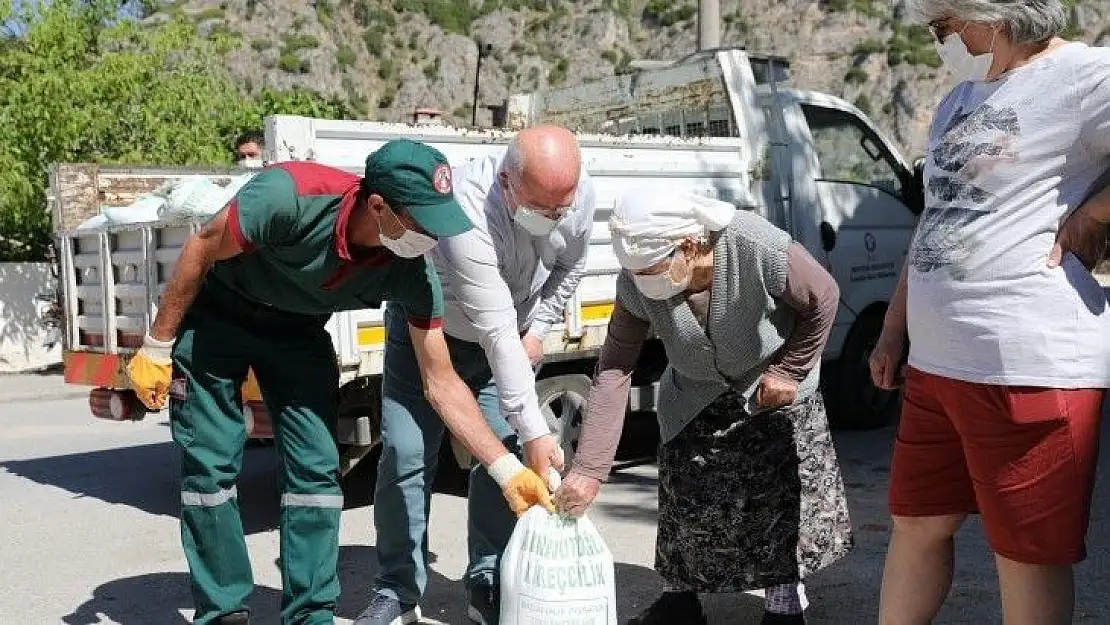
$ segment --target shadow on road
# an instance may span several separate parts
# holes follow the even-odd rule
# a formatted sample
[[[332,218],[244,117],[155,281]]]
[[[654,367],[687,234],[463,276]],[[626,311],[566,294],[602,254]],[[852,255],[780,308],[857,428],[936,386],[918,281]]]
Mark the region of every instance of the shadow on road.
[[[188,573],[168,572],[128,577],[104,583],[92,590],[92,597],[60,620],[67,625],[92,625],[101,623],[105,618],[121,624],[146,623],[161,625],[185,625],[191,622],[182,615],[182,610],[192,611],[193,607]],[[337,616],[353,619],[367,606],[376,560],[374,548],[364,546],[340,546],[339,569],[341,592],[337,608]],[[281,590],[257,584],[248,601],[252,614],[252,623],[280,623]],[[429,606],[461,602],[463,594],[460,585],[432,570],[428,584]],[[260,566],[278,567],[278,562],[256,562],[252,563],[257,574]]]
[[[161,625],[187,625],[190,621],[183,616],[180,609],[192,609],[188,577],[185,573],[153,573],[110,581],[94,589],[91,598],[68,614],[61,617],[61,622],[70,625],[93,625],[101,623],[106,619],[118,623],[157,623]],[[262,599],[267,603],[279,602],[280,592],[270,588],[258,587],[255,591],[255,600]]]
[[[188,614],[193,608],[188,573],[166,572],[127,577],[103,583],[92,591],[92,597],[59,619],[67,625],[95,625],[108,620],[122,624],[147,623],[162,625],[186,625],[190,622],[181,612]],[[354,545],[340,547],[339,568],[341,592],[336,611],[338,617],[353,619],[368,605],[376,567],[376,556],[374,547]],[[617,583],[618,617],[621,622],[643,609],[662,590],[662,582],[651,569],[618,562],[615,569]],[[421,609],[425,616],[449,624],[465,623],[466,594],[461,581],[451,580],[432,569]],[[280,621],[281,590],[257,584],[248,602],[252,615],[252,622],[275,623]],[[255,571],[260,566],[277,566],[276,562],[266,563],[254,562]],[[621,589],[636,589],[636,592],[620,592]],[[431,561],[435,563],[435,554],[431,554]]]
[[[67,455],[0,463],[0,467],[12,474],[73,493],[74,498],[91,497],[105,502],[129,506],[153,515],[178,517],[180,507],[179,450],[172,441]],[[278,523],[280,496],[276,481],[275,456],[271,447],[245,449],[243,465],[238,484],[238,499],[245,533],[249,535],[274,529]]]

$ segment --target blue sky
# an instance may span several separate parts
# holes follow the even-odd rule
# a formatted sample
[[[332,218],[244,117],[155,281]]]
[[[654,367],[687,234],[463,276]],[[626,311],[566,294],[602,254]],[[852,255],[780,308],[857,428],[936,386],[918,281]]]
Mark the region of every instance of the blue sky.
[[[139,12],[139,4],[138,0],[121,0],[122,7],[117,16],[122,19],[131,19],[137,17]],[[0,36],[13,35],[18,37],[26,33],[26,25],[14,20],[6,20],[3,24],[3,32]],[[0,7],[10,2],[12,7],[12,12],[17,13],[25,6],[36,6],[39,4],[48,3],[49,0],[0,0]],[[28,2],[34,3],[30,5],[26,4]]]

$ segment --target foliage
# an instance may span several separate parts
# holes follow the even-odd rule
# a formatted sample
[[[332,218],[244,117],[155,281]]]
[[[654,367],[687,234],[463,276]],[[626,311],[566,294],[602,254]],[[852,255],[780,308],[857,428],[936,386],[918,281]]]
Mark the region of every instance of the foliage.
[[[120,7],[86,0],[55,0],[30,7],[24,2],[13,13],[10,1],[2,0],[0,18],[12,16],[6,23],[21,25],[0,39],[0,207],[0,260],[42,260],[50,238],[46,199],[48,166],[56,162],[82,162],[208,166],[232,163],[231,140],[245,129],[261,127],[264,115],[282,113],[327,117],[348,117],[346,106],[307,90],[279,91],[265,89],[255,97],[246,97],[224,68],[225,42],[198,37],[195,23],[181,15],[166,23],[141,26],[126,20],[109,21]]]
[[[905,63],[912,65],[925,65],[932,68],[939,68],[942,62],[935,49],[933,33],[926,27],[918,25],[905,26],[896,22],[892,26],[892,34],[887,46],[887,60],[890,67]]]
[[[311,69],[311,63],[297,52],[304,49],[315,49],[319,44],[317,38],[311,35],[294,34],[283,36],[282,45],[278,61],[278,66],[287,73],[308,73]]]
[[[886,51],[886,46],[883,42],[873,39],[867,39],[856,44],[852,51],[852,55],[868,55]]]
[[[298,56],[295,52],[289,51],[285,51],[278,57],[278,67],[288,73],[296,73],[305,74],[310,71],[311,65],[309,61]]]
[[[677,23],[689,20],[697,14],[696,7],[684,4],[676,6],[674,0],[648,0],[643,10],[643,18],[662,26],[671,26]]]
[[[632,4],[631,0],[603,0],[602,6],[615,14],[619,17],[625,19],[631,17],[632,11]]]
[[[882,2],[875,0],[828,0],[826,4],[826,9],[831,12],[856,12],[871,17],[878,17],[882,15]]]
[[[866,71],[859,67],[854,66],[849,69],[844,78],[844,82],[851,84],[861,84],[867,82],[869,78],[869,76]]]
[[[568,75],[569,65],[569,60],[564,57],[559,57],[554,68],[548,73],[548,83],[553,86],[557,86],[560,85],[566,81]]]
[[[376,25],[369,28],[364,32],[363,39],[368,52],[373,57],[381,57],[384,51],[387,34],[387,28],[377,23]]]
[[[199,22],[205,21],[211,19],[223,19],[225,14],[223,9],[217,7],[213,7],[201,11],[195,15],[194,19]]]
[[[293,51],[304,49],[310,49],[318,47],[319,43],[318,39],[314,36],[310,35],[295,34],[284,36],[282,42],[283,46],[286,50]]]
[[[393,0],[392,5],[395,12],[400,13],[407,12],[425,14],[430,21],[448,32],[466,34],[472,21],[477,18],[480,7],[476,9],[470,2],[461,2],[454,0]]]
[[[396,25],[396,19],[395,15],[384,7],[380,6],[371,0],[360,0],[353,8],[353,13],[355,21],[364,28],[368,28],[372,26],[379,26],[383,28],[391,28]]]
[[[870,100],[866,94],[860,94],[854,101],[854,105],[862,112],[866,115],[871,115],[872,111],[872,106]]]
[[[336,54],[336,64],[341,70],[354,65],[357,59],[356,54],[349,46],[343,44],[338,47]]]
[[[315,0],[315,7],[318,20],[324,23],[329,22],[334,16],[334,7],[330,0]]]
[[[388,109],[393,103],[396,97],[396,87],[390,85],[379,98],[377,104],[379,109]]]
[[[380,60],[377,75],[383,80],[389,80],[394,76],[395,68],[392,58],[387,57]]]
[[[622,50],[621,57],[614,69],[614,72],[619,75],[623,74],[627,74],[632,72],[631,64],[633,59],[632,55],[626,50]]]
[[[441,59],[437,56],[431,65],[425,67],[423,71],[424,75],[429,81],[433,81],[439,78],[441,66]]]

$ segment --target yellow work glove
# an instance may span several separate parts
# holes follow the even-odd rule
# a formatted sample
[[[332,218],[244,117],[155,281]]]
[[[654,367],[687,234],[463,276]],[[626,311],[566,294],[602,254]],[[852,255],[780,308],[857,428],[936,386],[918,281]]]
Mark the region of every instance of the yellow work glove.
[[[506,454],[488,466],[487,470],[492,479],[501,487],[503,494],[514,513],[519,517],[535,505],[540,505],[552,512],[555,511],[548,485],[538,474],[526,467],[513,454]]]
[[[167,400],[172,371],[172,361],[171,357],[173,340],[165,341],[158,340],[147,334],[144,339],[143,345],[128,362],[126,369],[133,389],[137,396],[148,409],[157,411],[163,408]]]

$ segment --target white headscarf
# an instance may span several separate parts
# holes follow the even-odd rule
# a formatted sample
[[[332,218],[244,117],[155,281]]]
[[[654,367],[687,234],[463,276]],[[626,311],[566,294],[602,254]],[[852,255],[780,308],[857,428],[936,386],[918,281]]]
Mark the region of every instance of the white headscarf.
[[[617,201],[609,221],[613,250],[621,266],[634,271],[650,267],[669,257],[683,239],[705,237],[711,232],[723,230],[731,221],[737,209],[730,203],[690,193],[670,193],[638,189],[625,192]]]

